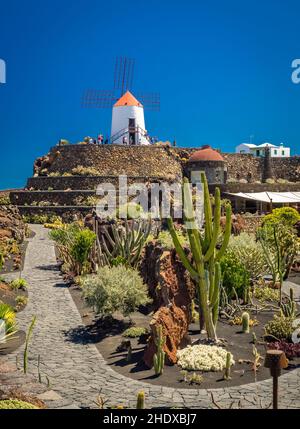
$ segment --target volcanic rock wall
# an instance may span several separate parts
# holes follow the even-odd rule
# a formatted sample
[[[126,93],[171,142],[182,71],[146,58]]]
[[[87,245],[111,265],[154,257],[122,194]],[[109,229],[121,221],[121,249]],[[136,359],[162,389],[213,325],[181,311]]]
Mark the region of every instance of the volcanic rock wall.
[[[180,161],[174,154],[171,148],[151,146],[137,146],[99,145],[70,145],[66,146],[57,146],[52,148],[46,159],[38,158],[35,163],[35,174],[44,175],[53,172],[62,174],[69,173],[75,168],[79,166],[88,167],[92,167],[97,170],[99,176],[118,176],[124,174],[131,176],[153,176],[176,179],[182,177],[182,170]]]
[[[295,156],[288,158],[271,158],[271,162],[273,174],[274,178],[277,179],[281,178],[293,182],[300,182],[300,156]]]
[[[227,179],[237,182],[242,179],[247,180],[247,182],[253,182],[262,180],[262,168],[263,164],[261,158],[256,158],[251,155],[245,154],[226,153],[222,154],[228,169],[227,174]]]
[[[134,177],[153,177],[171,180],[180,180],[185,170],[190,155],[199,148],[189,148],[150,146],[89,145],[68,145],[53,147],[47,156],[38,158],[35,162],[34,173],[39,176],[46,176],[50,173],[62,174],[69,173],[78,166],[93,167],[101,177],[118,176],[123,174]],[[264,159],[254,157],[248,154],[222,153],[227,167],[227,179],[231,182],[247,181],[249,183],[262,182],[264,175]],[[283,179],[293,182],[300,182],[300,157],[278,159],[272,158],[271,163],[274,179]]]
[[[79,198],[84,201],[88,196],[95,195],[97,186],[106,182],[113,184],[118,192],[119,175],[126,175],[128,185],[139,183],[180,182],[183,176],[188,174],[190,166],[189,161],[190,155],[200,148],[185,148],[166,146],[131,146],[79,144],[53,147],[47,155],[37,158],[34,164],[34,174],[27,182],[26,190],[15,190],[10,193],[11,202],[18,206],[22,214],[54,213],[60,215],[66,212],[79,212],[85,214],[93,209],[86,207],[84,202],[78,205]],[[270,159],[270,170],[273,175],[267,183],[262,183],[265,177],[264,170],[264,159],[244,154],[222,153],[227,171],[227,184],[220,184],[221,192],[296,191],[300,191],[300,157],[295,157],[280,159]],[[215,192],[212,186],[211,192]]]

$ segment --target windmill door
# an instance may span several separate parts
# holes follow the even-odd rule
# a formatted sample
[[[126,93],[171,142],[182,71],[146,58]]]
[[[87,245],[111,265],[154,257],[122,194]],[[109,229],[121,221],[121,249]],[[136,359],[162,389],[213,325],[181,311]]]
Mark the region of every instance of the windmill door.
[[[128,125],[129,133],[129,144],[134,145],[136,144],[136,119],[134,118],[129,118],[129,127]]]

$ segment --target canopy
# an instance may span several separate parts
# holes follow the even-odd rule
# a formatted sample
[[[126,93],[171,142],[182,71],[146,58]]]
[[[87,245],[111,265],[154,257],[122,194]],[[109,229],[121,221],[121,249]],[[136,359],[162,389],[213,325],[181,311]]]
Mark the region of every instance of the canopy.
[[[245,193],[239,192],[241,193],[227,193],[230,195],[240,198],[258,201],[268,203],[289,203],[293,204],[296,203],[300,203],[300,192],[267,192],[249,193]]]

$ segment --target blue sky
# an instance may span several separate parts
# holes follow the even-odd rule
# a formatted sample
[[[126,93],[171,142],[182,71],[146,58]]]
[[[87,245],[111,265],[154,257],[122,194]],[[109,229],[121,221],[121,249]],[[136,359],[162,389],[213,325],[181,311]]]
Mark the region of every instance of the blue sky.
[[[291,60],[300,57],[299,28],[300,4],[295,0],[262,0],[258,1],[218,0],[214,1],[192,0],[149,0],[113,1],[79,0],[68,1],[2,0],[1,5],[0,28],[0,57],[7,63],[7,83],[0,85],[0,133],[1,155],[0,189],[23,186],[27,177],[31,175],[33,159],[44,154],[62,137],[75,143],[87,135],[108,134],[110,129],[111,111],[101,109],[83,109],[80,102],[83,91],[88,88],[110,89],[113,84],[113,69],[116,55],[136,58],[134,88],[138,91],[158,91],[161,95],[161,112],[146,112],[146,126],[150,133],[164,140],[175,138],[180,146],[199,146],[207,144],[225,151],[233,151],[236,145],[254,136],[253,142],[271,141],[275,144],[283,142],[292,147],[294,153],[299,153],[300,129],[299,122],[300,86],[291,82]]]

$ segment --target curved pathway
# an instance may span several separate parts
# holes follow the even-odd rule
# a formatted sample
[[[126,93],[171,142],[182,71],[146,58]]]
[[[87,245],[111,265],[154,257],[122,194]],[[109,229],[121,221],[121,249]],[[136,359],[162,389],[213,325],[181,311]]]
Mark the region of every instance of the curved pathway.
[[[48,235],[48,231],[40,225],[32,225],[31,229],[37,234],[29,241],[22,276],[29,282],[29,301],[27,307],[18,316],[19,326],[26,331],[34,315],[37,319],[29,349],[29,372],[37,375],[37,362],[39,354],[41,362],[40,368],[44,379],[46,373],[49,378],[53,395],[47,403],[50,408],[61,408],[96,407],[95,400],[101,388],[101,395],[108,401],[107,405],[123,405],[135,408],[137,391],[145,390],[147,407],[163,407],[213,408],[210,392],[214,393],[215,401],[223,408],[228,408],[233,401],[236,407],[240,399],[242,408],[265,407],[271,401],[271,379],[260,383],[221,389],[176,389],[139,382],[123,376],[113,370],[105,361],[94,345],[71,342],[66,334],[76,328],[83,326],[80,315],[64,282],[57,267],[54,246]],[[300,408],[300,368],[280,378],[280,408]],[[20,363],[22,360],[23,347],[10,357],[14,362],[17,354]],[[261,404],[257,404],[257,397],[259,397]]]

